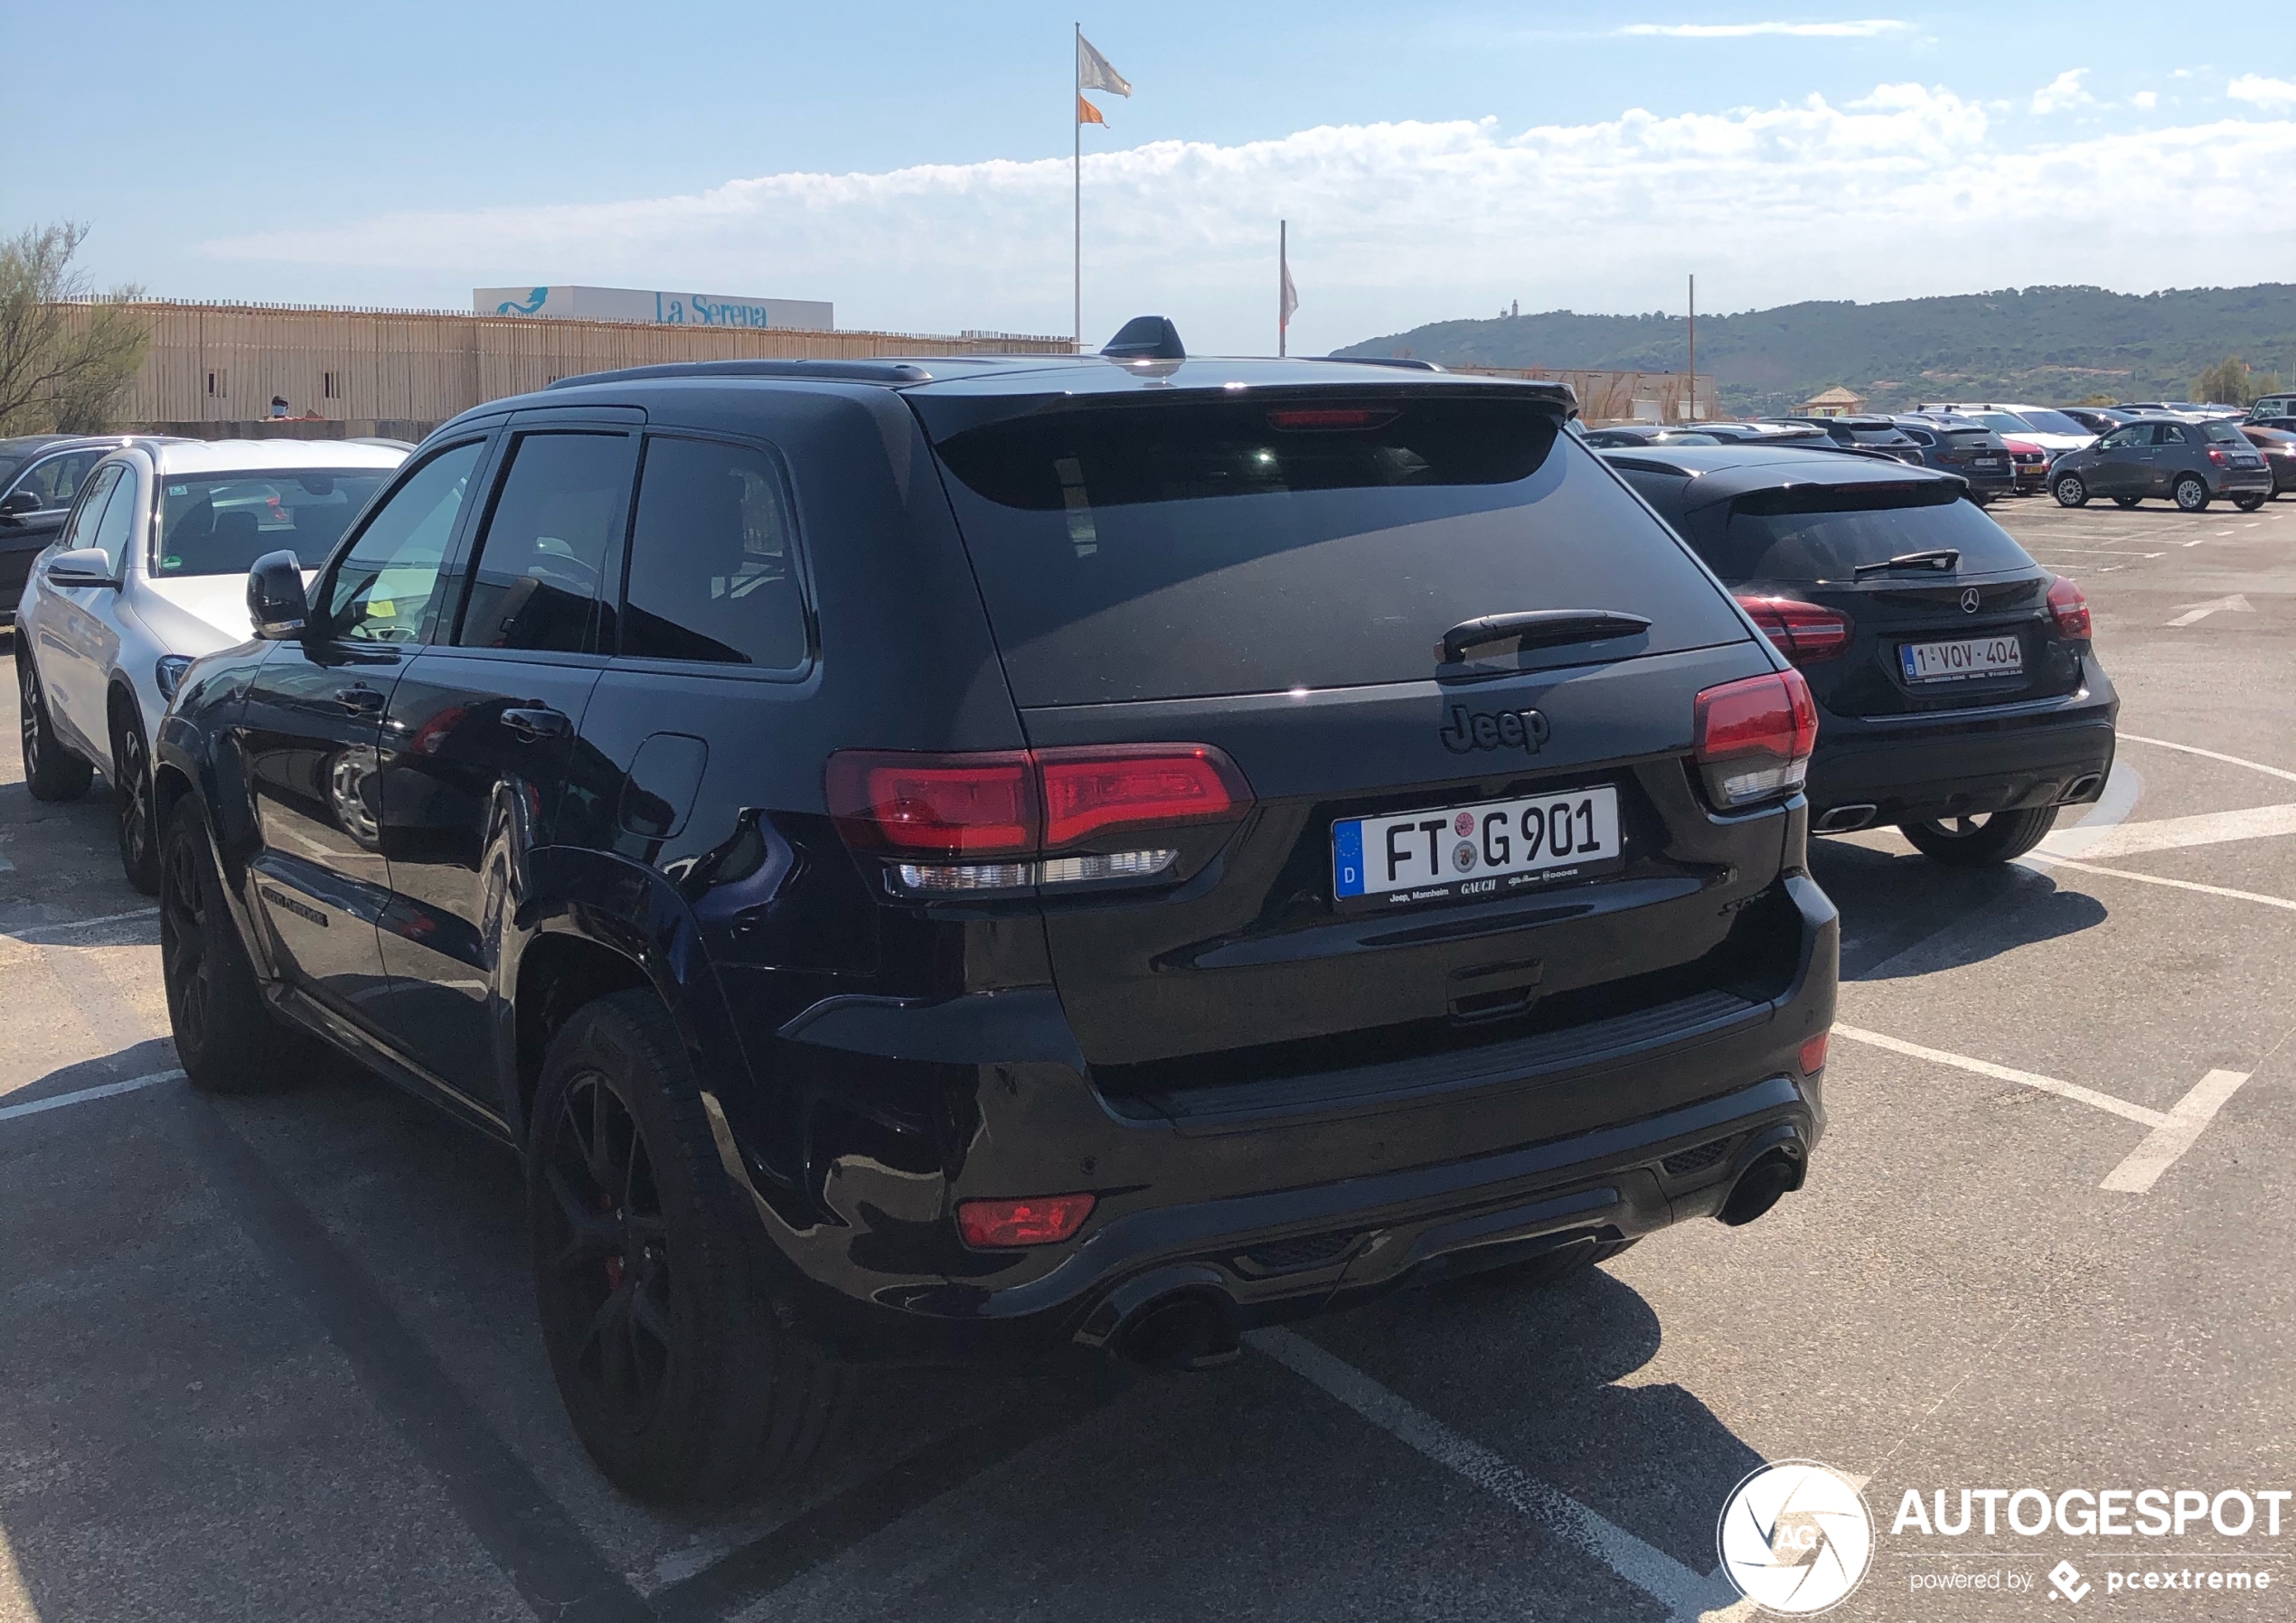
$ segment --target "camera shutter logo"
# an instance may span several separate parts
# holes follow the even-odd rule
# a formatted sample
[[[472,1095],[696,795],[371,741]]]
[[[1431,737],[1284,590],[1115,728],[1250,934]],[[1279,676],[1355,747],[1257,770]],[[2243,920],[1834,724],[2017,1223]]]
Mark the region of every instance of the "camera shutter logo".
[[[1723,1569],[1740,1592],[1768,1611],[1791,1615],[1816,1614],[1833,1607],[1855,1590],[1868,1570],[1874,1542],[1872,1521],[1857,1487],[1829,1468],[1813,1461],[1788,1460],[1766,1466],[1746,1477],[1728,1496],[1717,1525],[1717,1551]]]

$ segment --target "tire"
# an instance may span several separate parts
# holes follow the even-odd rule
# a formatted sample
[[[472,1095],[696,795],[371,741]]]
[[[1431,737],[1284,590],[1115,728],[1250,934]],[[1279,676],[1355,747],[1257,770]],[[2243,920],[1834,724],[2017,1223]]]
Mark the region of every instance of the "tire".
[[[1899,831],[1928,858],[1947,866],[1976,868],[2007,863],[2033,849],[2050,830],[2057,815],[2056,806],[1988,813],[1976,817],[1899,824]]]
[[[2077,474],[2066,474],[2052,482],[2052,491],[2060,506],[2070,508],[2084,507],[2089,499],[2089,493],[2084,483]]]
[[[2260,510],[2265,502],[2270,498],[2262,493],[2253,493],[2237,496],[2234,499],[2234,504],[2238,511],[2244,512],[2253,512]]]
[[[2172,487],[2172,500],[2180,511],[2190,513],[2203,512],[2210,504],[2212,497],[2205,483],[2198,476],[2188,474],[2179,477]]]
[[[36,666],[21,627],[17,627],[15,661],[19,690],[20,736],[26,785],[33,798],[43,802],[66,802],[85,795],[92,780],[92,765],[66,749],[55,734]]]
[[[2132,510],[2140,506],[2142,497],[2123,495],[2113,498],[2116,505],[2124,510]]]
[[[193,1088],[217,1095],[272,1092],[304,1074],[318,1052],[315,1042],[285,1025],[265,1002],[244,943],[227,906],[202,814],[195,802],[186,796],[169,815],[160,844],[158,887],[163,980],[179,1061]]]
[[[553,1373],[578,1437],[601,1471],[627,1495],[651,1504],[705,1504],[734,1498],[766,1478],[800,1470],[848,1407],[846,1373],[786,1325],[767,1281],[778,1259],[766,1256],[721,1164],[683,1044],[654,994],[642,989],[605,997],[577,1010],[549,1046],[538,1081],[529,1130],[526,1187],[540,1318]]]
[[[154,788],[148,746],[139,719],[130,713],[114,719],[112,750],[116,833],[123,872],[132,887],[146,895],[158,895],[160,865],[157,831],[154,825]]]

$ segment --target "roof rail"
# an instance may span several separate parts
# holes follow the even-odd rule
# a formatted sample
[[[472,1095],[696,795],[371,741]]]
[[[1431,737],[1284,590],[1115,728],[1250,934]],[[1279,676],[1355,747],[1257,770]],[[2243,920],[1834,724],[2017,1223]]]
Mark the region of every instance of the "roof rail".
[[[1430,361],[1414,358],[1331,355],[1323,359],[1345,363],[1362,364],[1432,372],[1444,372],[1446,369]]]
[[[820,379],[899,384],[928,381],[934,373],[911,361],[833,359],[805,360],[738,359],[730,360],[663,363],[574,375],[557,380],[545,387],[550,389],[656,379],[759,378]]]

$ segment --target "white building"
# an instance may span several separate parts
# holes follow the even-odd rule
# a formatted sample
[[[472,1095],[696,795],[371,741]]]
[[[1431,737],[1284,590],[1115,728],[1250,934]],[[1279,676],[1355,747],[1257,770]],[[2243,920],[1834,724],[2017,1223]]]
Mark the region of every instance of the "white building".
[[[567,286],[535,286],[475,289],[474,313],[479,314],[644,323],[675,325],[831,331],[834,328],[833,303],[710,294]]]

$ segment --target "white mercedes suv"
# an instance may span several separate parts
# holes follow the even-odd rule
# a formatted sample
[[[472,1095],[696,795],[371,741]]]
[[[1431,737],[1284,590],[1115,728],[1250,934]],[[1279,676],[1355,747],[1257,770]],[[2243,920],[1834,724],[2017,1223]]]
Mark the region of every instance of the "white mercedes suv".
[[[245,591],[249,567],[261,554],[290,549],[309,571],[321,564],[353,519],[405,457],[405,450],[339,441],[253,440],[136,442],[108,455],[89,474],[53,543],[33,563],[16,614],[15,652],[26,784],[35,798],[56,802],[83,795],[99,765],[113,784],[121,860],[129,881],[148,894],[157,890],[156,831],[151,824],[150,744],[183,671],[199,656],[251,640]]]

